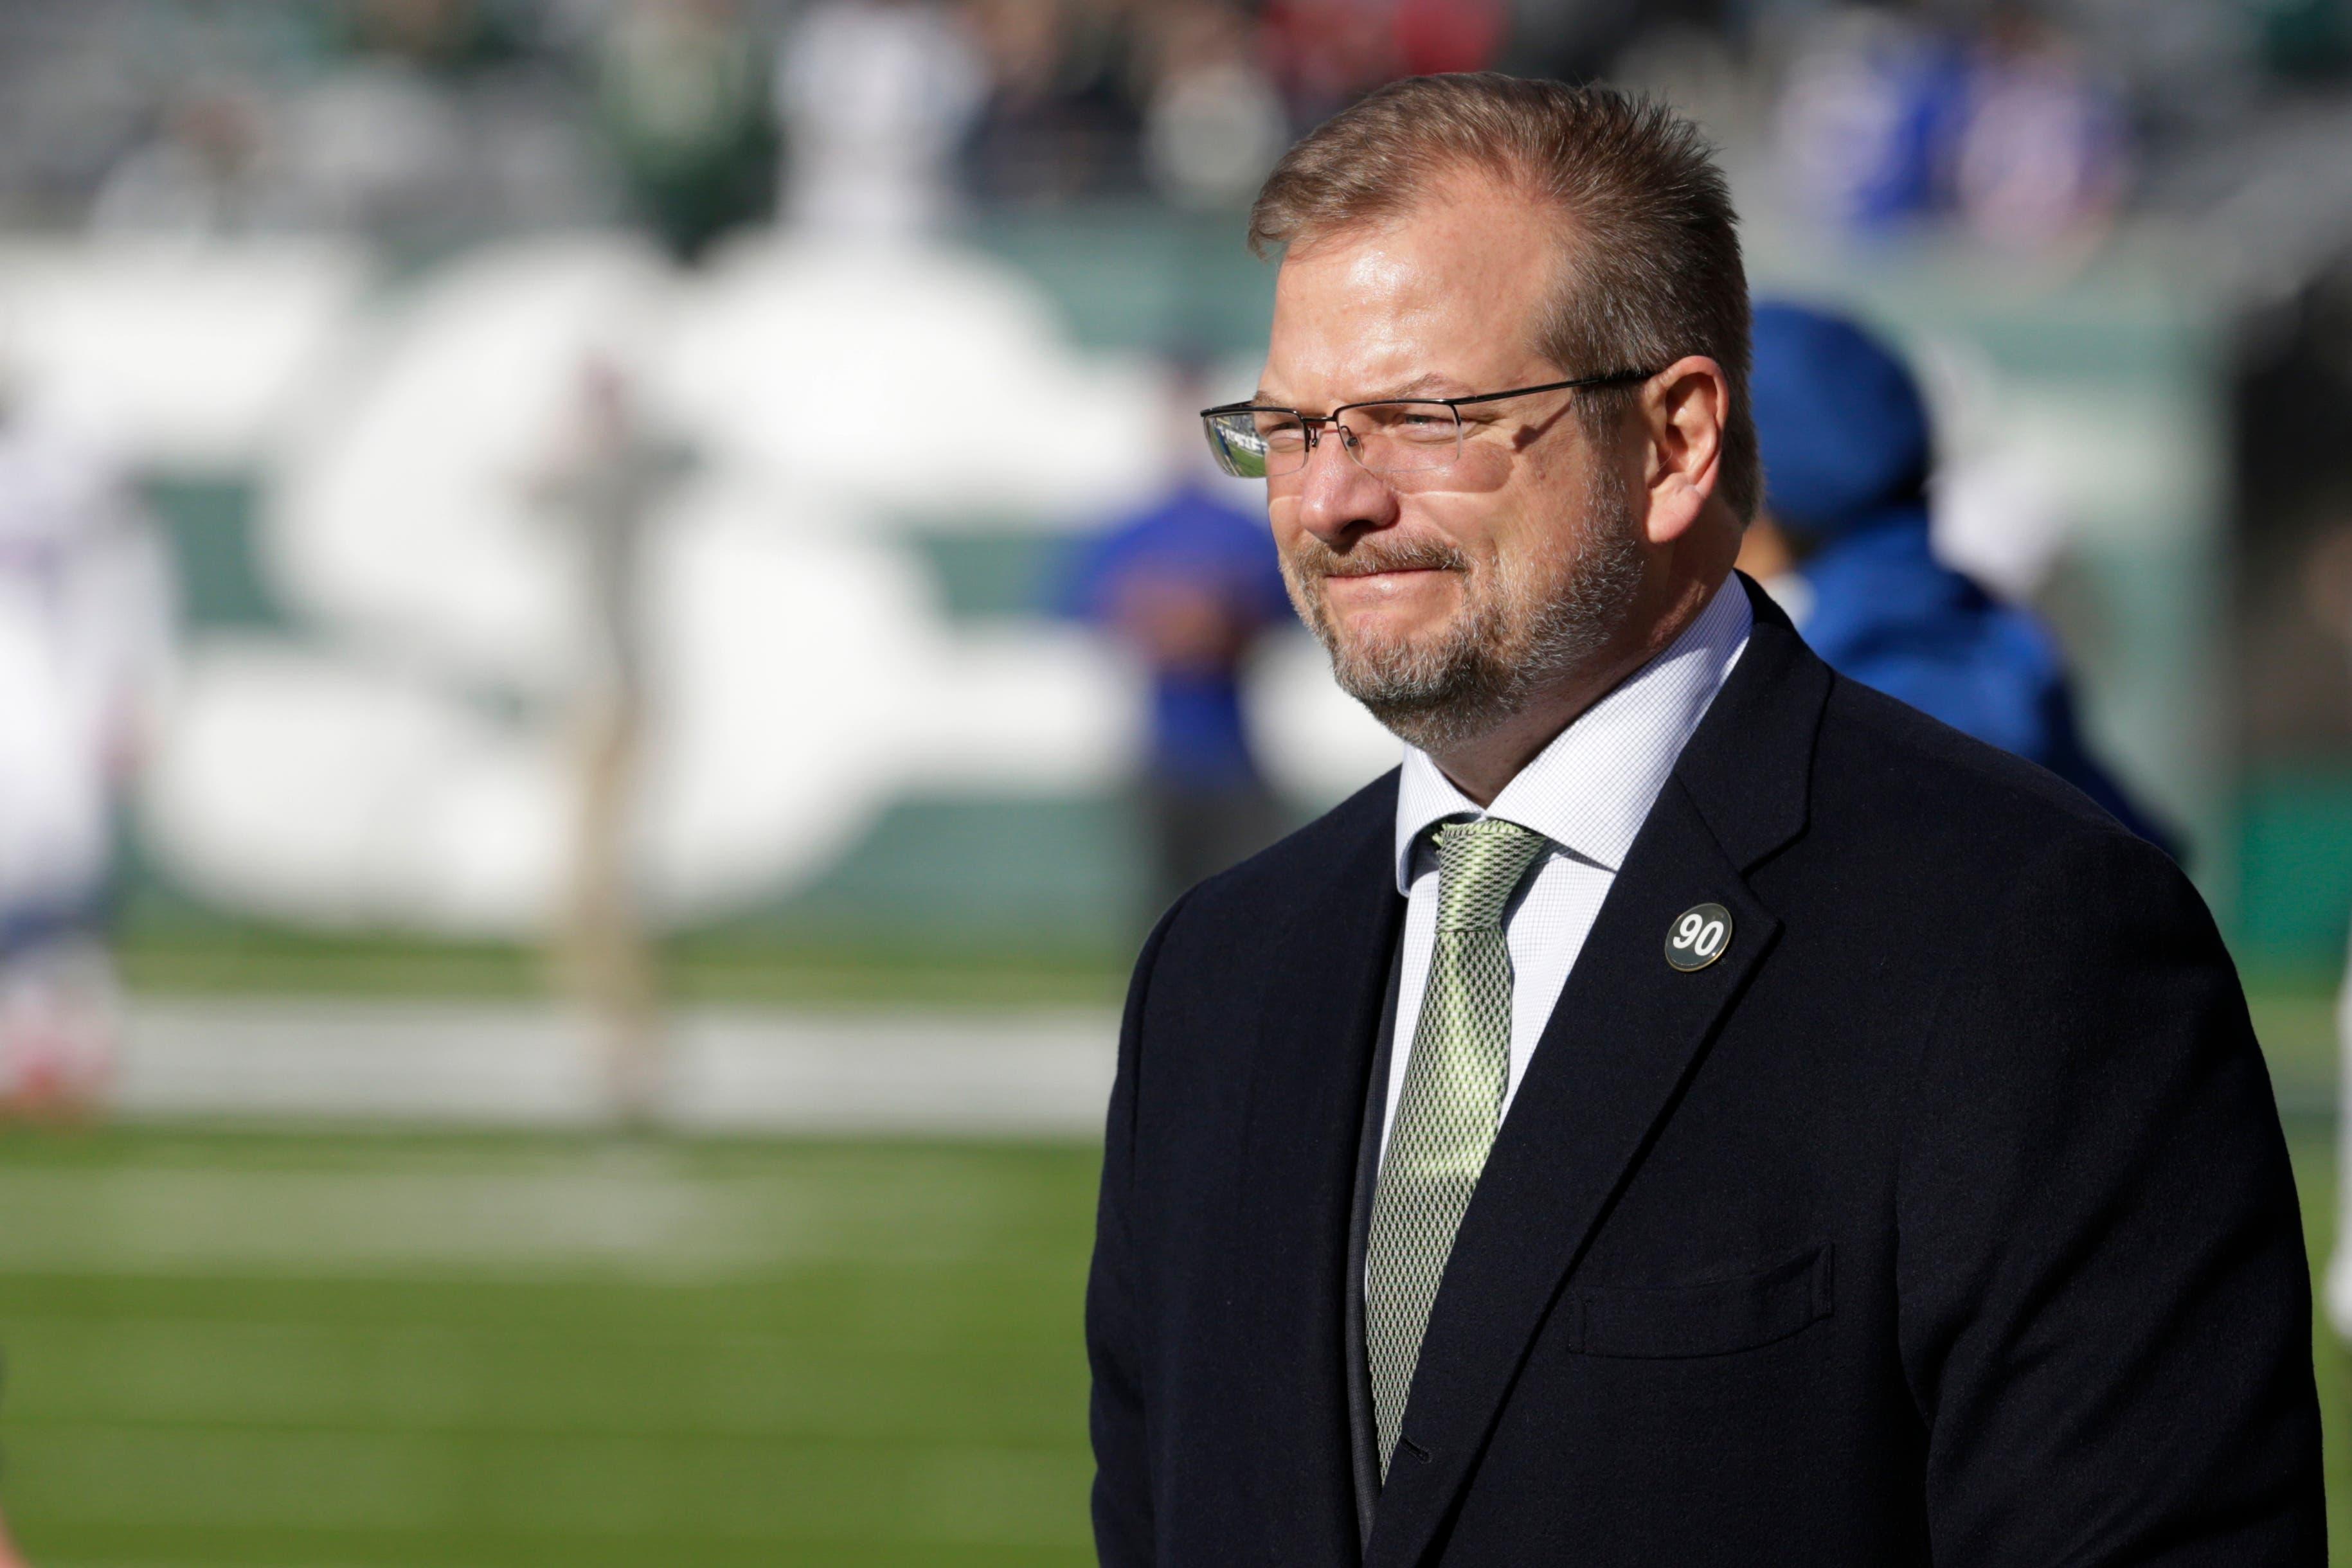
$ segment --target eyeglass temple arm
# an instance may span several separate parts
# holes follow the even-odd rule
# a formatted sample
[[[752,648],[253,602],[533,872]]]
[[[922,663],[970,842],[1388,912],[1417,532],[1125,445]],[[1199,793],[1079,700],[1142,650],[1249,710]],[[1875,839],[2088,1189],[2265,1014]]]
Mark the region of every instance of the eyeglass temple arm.
[[[1624,383],[1647,380],[1653,372],[1622,371],[1494,392],[1448,399],[1412,400],[1381,400],[1385,401],[1426,401],[1455,407],[1553,391]]]

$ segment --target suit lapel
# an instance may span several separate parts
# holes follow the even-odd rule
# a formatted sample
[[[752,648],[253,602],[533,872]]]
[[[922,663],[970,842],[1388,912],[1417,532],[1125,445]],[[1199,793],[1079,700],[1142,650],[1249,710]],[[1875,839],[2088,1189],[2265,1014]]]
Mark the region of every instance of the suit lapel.
[[[1419,1562],[1452,1512],[1528,1348],[1588,1242],[1729,1010],[1774,946],[1780,924],[1748,888],[1744,872],[1801,831],[1812,738],[1830,678],[1773,606],[1759,599],[1748,648],[1676,766],[1604,902],[1507,1114],[1456,1239],[1424,1343],[1399,1448],[1378,1506],[1366,1568],[1403,1568]],[[1682,913],[1704,902],[1722,904],[1733,916],[1731,944],[1715,963],[1681,973],[1665,961],[1667,935]]]
[[[1367,1080],[1360,1129],[1343,1288],[1346,1309],[1343,1337],[1351,1432],[1351,1458],[1360,1542],[1369,1542],[1381,1486],[1374,1403],[1370,1380],[1363,1287],[1372,1201],[1377,1188],[1379,1156],[1385,1119],[1387,1090],[1394,1045],[1402,966],[1402,942],[1392,946],[1373,1059]]]
[[[1238,1471],[1256,1493],[1250,1513],[1272,1533],[1255,1552],[1266,1561],[1324,1563],[1357,1561],[1361,1544],[1349,1406],[1346,1273],[1360,1128],[1403,901],[1394,891],[1393,789],[1377,793],[1385,810],[1368,811],[1342,861],[1265,957],[1268,980],[1252,1069],[1242,1187],[1237,1198],[1235,1310],[1250,1378],[1248,1407],[1234,1411],[1233,1439],[1245,1453]]]

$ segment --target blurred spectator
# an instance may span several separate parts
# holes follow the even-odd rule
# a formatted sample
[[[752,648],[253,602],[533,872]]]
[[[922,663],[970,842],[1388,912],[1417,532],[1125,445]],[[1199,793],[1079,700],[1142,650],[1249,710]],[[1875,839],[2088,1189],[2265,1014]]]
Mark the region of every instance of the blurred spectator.
[[[1265,43],[1276,76],[1287,101],[1294,125],[1316,124],[1372,88],[1402,73],[1398,45],[1387,0],[1271,0],[1263,12]]]
[[[775,99],[790,162],[781,207],[796,224],[824,233],[908,237],[936,230],[955,208],[955,161],[986,96],[987,83],[975,47],[956,16],[919,0],[823,0],[804,13],[782,41],[775,78]]]
[[[764,52],[747,26],[734,0],[628,0],[604,41],[600,99],[606,139],[635,212],[677,260],[693,264],[724,234],[769,213],[773,191],[774,143]]]
[[[1781,145],[1797,194],[1807,206],[1861,232],[1890,230],[1928,220],[1956,218],[1979,237],[2012,250],[2041,250],[2100,234],[2123,196],[2128,144],[2119,99],[2084,67],[2079,50],[2054,25],[2023,5],[1995,5],[1972,31],[1951,31],[1895,13],[1854,8],[1832,13],[1794,62],[1781,93]]]
[[[334,12],[325,72],[296,87],[270,120],[305,215],[341,230],[364,235],[412,253],[428,253],[507,223],[516,196],[499,179],[508,160],[479,109],[492,85],[527,63],[528,46],[503,9],[471,0],[362,0]]]
[[[1848,319],[1790,304],[1763,304],[1755,312],[1752,398],[1767,480],[1765,505],[1744,542],[1739,563],[1787,608],[1810,644],[1833,667],[1971,735],[2043,765],[2084,792],[2132,830],[2162,843],[2161,836],[2082,744],[2063,660],[2051,632],[2025,611],[1995,601],[1974,582],[1937,560],[1930,551],[1927,490],[1935,455],[1924,402],[1910,371],[1889,350]]]
[[[1485,70],[1494,67],[1507,41],[1510,18],[1503,0],[1394,0],[1391,24],[1396,39],[1397,54],[1403,75],[1418,75]]]
[[[1264,8],[1265,45],[1296,125],[1313,124],[1379,84],[1402,76],[1490,68],[1497,63],[1511,33],[1512,16],[1504,0],[1274,0]],[[1592,6],[1553,7],[1552,11],[1589,13]]]
[[[507,8],[475,0],[361,0],[348,10],[349,23],[343,45],[352,55],[404,63],[429,75],[456,78],[509,64],[523,53],[526,47],[509,20]]]
[[[1150,91],[1144,112],[1144,154],[1147,170],[1158,192],[1176,205],[1209,208],[1245,205],[1291,138],[1289,125],[1279,94],[1260,64],[1250,23],[1241,10],[1221,0],[1179,0],[1150,13]]]
[[[1968,107],[1967,54],[1950,39],[1897,13],[1852,8],[1831,14],[1793,64],[1782,91],[1780,134],[1795,195],[1803,205],[1862,232],[1895,228],[1931,214],[1939,207]]]
[[[589,1014],[614,1112],[625,1122],[643,1122],[656,1107],[663,1078],[656,956],[642,908],[636,873],[646,699],[640,596],[647,532],[661,499],[691,465],[691,455],[648,427],[626,370],[612,356],[593,356],[581,366],[574,421],[533,488],[535,499],[572,527],[579,547],[579,586],[592,652],[577,697],[578,789],[571,875],[553,956],[557,984]]]
[[[306,199],[326,225],[401,245],[437,245],[480,213],[474,189],[478,173],[455,89],[405,62],[388,58],[349,65],[294,96],[286,107],[285,142]]]
[[[1496,67],[1514,74],[1553,77],[1572,81],[1608,75],[1630,41],[1642,32],[1652,15],[1666,8],[1662,0],[1583,0],[1575,5],[1562,5],[1555,0],[1510,0],[1507,7],[1505,44]]]
[[[966,169],[975,194],[985,201],[1021,204],[1131,192],[1140,183],[1138,161],[1140,113],[1134,92],[1132,47],[1128,16],[1106,0],[973,0],[969,13],[992,85],[968,146]]]
[[[125,156],[110,170],[91,207],[89,227],[99,235],[189,239],[221,239],[299,227],[313,217],[297,195],[291,172],[276,153],[265,105],[255,92],[239,85],[222,84],[196,89],[166,110],[159,134]]]
[[[1190,427],[1180,451],[1195,455],[1158,500],[1114,521],[1077,554],[1064,595],[1065,610],[1100,627],[1139,662],[1150,682],[1146,749],[1137,791],[1151,839],[1154,914],[1189,887],[1273,841],[1286,824],[1249,745],[1244,716],[1240,678],[1253,651],[1269,632],[1293,620],[1264,515],[1241,509],[1211,484],[1204,455],[1198,455],[1196,410],[1207,401],[1195,366],[1171,366],[1171,403]]]
[[[111,464],[58,428],[0,401],[0,1092],[17,1114],[73,1116],[97,1110],[110,1077],[121,1023],[120,991],[107,944],[115,810],[142,747],[169,654],[171,590],[162,543]]]
[[[2084,69],[2077,53],[2054,28],[2016,7],[2005,7],[1987,28],[1972,67],[1968,111],[1956,152],[1953,175],[1959,211],[1973,233],[2010,249],[2044,249],[2061,242],[2091,238],[2104,229],[2124,194],[2126,137],[2118,104]]]

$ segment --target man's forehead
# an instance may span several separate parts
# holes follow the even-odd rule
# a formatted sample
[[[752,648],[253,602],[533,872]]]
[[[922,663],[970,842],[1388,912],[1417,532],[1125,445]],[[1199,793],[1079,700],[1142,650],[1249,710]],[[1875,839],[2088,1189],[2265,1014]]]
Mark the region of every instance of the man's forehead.
[[[1408,237],[1423,241],[1460,243],[1475,251],[1512,231],[1556,244],[1562,214],[1556,204],[1525,183],[1484,168],[1459,166],[1449,171],[1427,170],[1410,179],[1411,191],[1377,210],[1328,216],[1291,239],[1284,259],[1307,258],[1365,242]]]
[[[1319,399],[1336,404],[1416,398],[1441,398],[1465,395],[1476,390],[1474,378],[1441,371],[1428,371],[1395,379],[1318,375],[1312,371],[1287,378],[1270,362],[1262,371],[1254,402],[1285,406],[1294,402],[1294,391],[1303,392],[1309,389],[1324,395]]]
[[[1549,297],[1556,250],[1524,233],[1483,235],[1469,213],[1435,209],[1423,215],[1327,236],[1286,256],[1279,277],[1262,394],[1370,399],[1396,396],[1445,396],[1486,390],[1493,377],[1523,370],[1536,354],[1537,324]]]
[[[1459,196],[1423,201],[1400,212],[1302,239],[1286,251],[1276,278],[1277,300],[1336,289],[1402,302],[1445,298],[1465,281],[1525,274],[1532,268],[1549,273],[1559,242],[1559,220],[1522,201],[1507,200],[1494,188],[1482,186]]]

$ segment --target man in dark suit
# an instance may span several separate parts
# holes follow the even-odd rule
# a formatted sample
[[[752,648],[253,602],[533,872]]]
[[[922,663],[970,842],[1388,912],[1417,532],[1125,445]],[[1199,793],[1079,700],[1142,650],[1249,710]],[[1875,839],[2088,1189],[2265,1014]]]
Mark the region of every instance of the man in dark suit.
[[[2324,1562],[2319,1445],[2300,1224],[2270,1089],[2231,963],[2199,898],[2171,862],[2057,779],[1833,674],[1731,565],[1759,482],[1745,396],[1747,294],[1724,183],[1687,124],[1606,90],[1471,76],[1397,83],[1312,132],[1267,180],[1252,239],[1284,250],[1265,378],[1255,398],[1204,416],[1227,470],[1263,481],[1289,589],[1344,686],[1407,741],[1404,765],[1310,827],[1181,898],[1144,946],[1125,1013],[1087,1308],[1098,1546],[1107,1564],[2298,1564]]]

